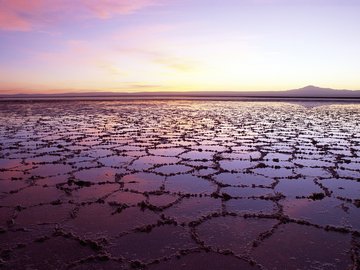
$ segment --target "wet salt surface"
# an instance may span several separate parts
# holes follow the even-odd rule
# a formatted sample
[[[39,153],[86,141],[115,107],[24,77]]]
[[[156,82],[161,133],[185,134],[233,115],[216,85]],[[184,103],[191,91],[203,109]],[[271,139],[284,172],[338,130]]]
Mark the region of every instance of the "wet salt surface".
[[[137,101],[3,102],[0,106],[0,268],[9,269],[359,269],[360,234],[360,105],[324,105],[309,108],[296,104],[282,103],[218,101]]]

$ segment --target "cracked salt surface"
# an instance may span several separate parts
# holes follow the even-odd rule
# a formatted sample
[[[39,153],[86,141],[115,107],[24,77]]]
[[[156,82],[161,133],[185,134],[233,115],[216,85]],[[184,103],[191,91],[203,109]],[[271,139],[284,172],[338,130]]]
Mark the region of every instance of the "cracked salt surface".
[[[309,106],[278,102],[191,101],[134,101],[2,102],[0,108],[0,269],[268,269],[360,269],[360,104]]]

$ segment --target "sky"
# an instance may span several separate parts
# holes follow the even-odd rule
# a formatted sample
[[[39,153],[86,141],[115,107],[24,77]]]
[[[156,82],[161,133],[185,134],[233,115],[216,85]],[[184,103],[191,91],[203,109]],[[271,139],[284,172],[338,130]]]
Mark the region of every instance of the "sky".
[[[355,0],[62,0],[0,0],[0,94],[31,93],[51,93],[105,91],[130,92],[163,91],[226,91],[283,90],[303,87],[310,84],[329,88],[360,90],[360,1]]]

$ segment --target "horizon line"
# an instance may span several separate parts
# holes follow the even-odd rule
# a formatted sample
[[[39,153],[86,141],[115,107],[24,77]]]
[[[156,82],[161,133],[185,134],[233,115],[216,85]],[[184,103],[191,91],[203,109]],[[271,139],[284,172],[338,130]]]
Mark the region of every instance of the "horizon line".
[[[269,94],[269,97],[273,95],[279,94],[283,94],[288,93],[293,94],[297,91],[307,91],[312,90],[336,92],[358,93],[360,90],[327,88],[311,85],[307,85],[307,86],[299,88],[283,90],[192,90],[174,91],[170,90],[166,91],[134,91],[98,90],[77,90],[73,89],[73,91],[67,91],[51,93],[41,92],[26,93],[24,92],[10,93],[6,93],[2,94],[1,91],[14,91],[12,90],[0,90],[0,97],[5,96],[7,97],[16,96],[65,96],[67,95],[72,96],[77,95],[84,96],[88,95],[92,97],[97,96],[108,96],[113,95],[114,97],[119,96],[126,96],[139,95],[150,96],[154,95],[163,96],[171,95],[169,96],[178,95],[195,95],[206,96],[210,95],[223,96],[233,95],[238,96],[249,96],[256,95],[254,96],[264,95],[264,97],[268,97],[266,94]],[[45,90],[48,91],[58,91],[56,90]]]

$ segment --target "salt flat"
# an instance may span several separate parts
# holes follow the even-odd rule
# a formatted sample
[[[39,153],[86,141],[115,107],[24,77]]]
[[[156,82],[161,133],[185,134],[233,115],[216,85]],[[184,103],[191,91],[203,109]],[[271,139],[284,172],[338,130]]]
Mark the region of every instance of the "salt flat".
[[[340,104],[318,103],[314,106],[303,106],[297,103],[271,102],[191,100],[169,100],[79,101],[0,102],[0,266],[6,269],[276,269],[359,269],[360,243],[360,104]]]

